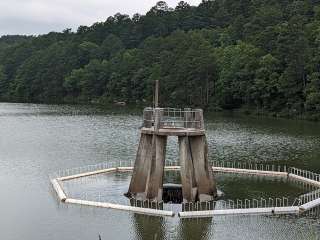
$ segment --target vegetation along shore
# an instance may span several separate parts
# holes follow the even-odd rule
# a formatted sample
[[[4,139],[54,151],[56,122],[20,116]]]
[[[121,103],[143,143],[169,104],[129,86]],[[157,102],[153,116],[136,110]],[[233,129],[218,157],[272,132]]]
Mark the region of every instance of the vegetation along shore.
[[[175,8],[171,8],[164,2],[160,2],[144,15],[136,14],[132,17],[122,14],[117,14],[89,27],[81,25],[75,33],[70,29],[38,36],[1,36],[0,41],[0,101],[15,102],[58,103],[87,103],[108,104],[116,102],[120,103],[146,105],[152,102],[154,80],[159,79],[161,90],[161,104],[166,105],[200,107],[210,111],[231,110],[292,118],[300,117],[316,120],[320,120],[320,3],[312,0],[248,1],[214,0],[216,1],[203,1],[197,8],[181,1]]]

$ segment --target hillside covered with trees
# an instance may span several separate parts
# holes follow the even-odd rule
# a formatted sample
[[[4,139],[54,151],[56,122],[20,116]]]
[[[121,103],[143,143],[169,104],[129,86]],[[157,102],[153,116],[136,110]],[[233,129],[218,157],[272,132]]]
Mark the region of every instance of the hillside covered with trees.
[[[127,15],[117,14],[102,22],[96,23],[89,27],[81,26],[73,33],[69,28],[60,33],[54,32],[39,36],[4,36],[0,38],[0,101],[55,103],[95,103],[106,104],[119,101],[136,104],[147,104],[152,102],[154,80],[159,78],[161,89],[161,104],[168,106],[185,106],[202,107],[210,110],[233,109],[246,109],[251,112],[290,117],[303,115],[313,119],[320,118],[320,0],[315,0],[206,0],[195,8],[182,1],[173,10],[164,2],[159,2],[145,15],[136,14],[131,18]]]

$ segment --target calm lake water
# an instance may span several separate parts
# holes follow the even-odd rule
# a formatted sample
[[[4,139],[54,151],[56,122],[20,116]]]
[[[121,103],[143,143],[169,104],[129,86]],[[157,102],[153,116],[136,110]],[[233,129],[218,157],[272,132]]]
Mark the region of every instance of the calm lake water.
[[[50,239],[69,240],[98,240],[100,235],[102,240],[113,239],[319,239],[320,233],[317,219],[260,216],[222,217],[210,219],[181,220],[177,218],[163,218],[143,216],[119,211],[66,205],[58,203],[47,176],[57,170],[111,161],[130,161],[134,159],[139,137],[138,129],[141,125],[141,115],[118,109],[102,110],[94,107],[78,106],[66,106],[0,103],[0,185],[1,189],[0,208],[0,239],[13,240],[23,239],[38,240]],[[228,115],[215,114],[207,117],[206,123],[210,160],[239,161],[255,161],[260,163],[283,164],[320,172],[320,124],[300,121],[251,118]],[[303,188],[279,180],[255,178],[245,178],[235,175],[225,176],[217,175],[219,188],[225,192],[227,198],[248,198],[272,196],[293,196],[304,192]],[[112,197],[121,199],[128,186],[130,176],[110,176],[110,181],[117,182],[113,187],[114,191]],[[167,161],[175,161],[177,157],[177,144],[174,139],[170,139],[168,148]],[[99,188],[111,192],[110,186],[99,183],[82,185],[83,188]]]

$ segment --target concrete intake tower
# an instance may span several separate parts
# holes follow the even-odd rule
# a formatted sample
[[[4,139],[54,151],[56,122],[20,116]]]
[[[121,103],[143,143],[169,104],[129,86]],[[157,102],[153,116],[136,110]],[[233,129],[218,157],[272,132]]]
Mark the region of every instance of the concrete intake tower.
[[[145,108],[143,114],[143,125],[141,129],[141,134],[132,177],[127,196],[140,200],[147,200],[159,202],[163,200],[163,181],[165,162],[167,139],[170,136],[178,137],[179,149],[179,155],[183,202],[202,202],[214,200],[217,195],[217,191],[212,169],[208,162],[208,147],[204,128],[203,111],[200,109],[183,109],[161,108]]]

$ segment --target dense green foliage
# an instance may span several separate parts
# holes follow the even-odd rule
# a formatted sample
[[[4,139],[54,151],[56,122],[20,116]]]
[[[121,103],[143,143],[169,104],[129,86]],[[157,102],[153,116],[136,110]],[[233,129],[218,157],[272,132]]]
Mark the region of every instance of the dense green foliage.
[[[202,1],[198,7],[192,7],[182,1],[175,9],[169,8],[165,2],[160,2],[143,16],[137,14],[130,18],[126,15],[117,14],[103,22],[94,24],[90,27],[80,26],[75,34],[68,29],[59,34],[54,32],[37,37],[7,36],[0,38],[0,98],[4,101],[16,101],[57,103],[61,102],[88,103],[107,103],[117,101],[132,103],[152,103],[153,81],[159,78],[161,87],[161,104],[168,106],[197,106],[212,109],[244,109],[261,113],[270,113],[286,116],[296,116],[303,115],[318,118],[320,109],[320,19],[320,0],[240,0],[236,1],[226,0]]]

